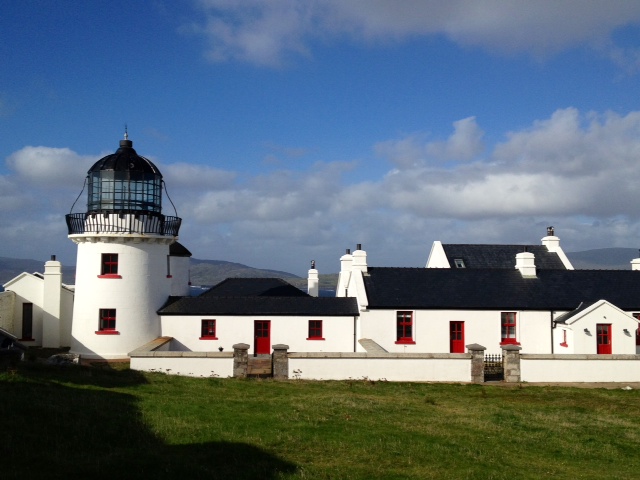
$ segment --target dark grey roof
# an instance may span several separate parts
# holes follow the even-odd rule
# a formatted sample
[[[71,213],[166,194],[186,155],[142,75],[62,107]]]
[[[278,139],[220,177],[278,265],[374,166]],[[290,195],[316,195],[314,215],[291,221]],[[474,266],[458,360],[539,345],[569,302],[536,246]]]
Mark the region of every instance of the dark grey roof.
[[[216,296],[233,297],[258,296],[262,297],[267,296],[292,297],[309,297],[309,295],[296,287],[281,279],[277,278],[227,278],[199,296]]]
[[[574,310],[583,302],[591,304],[601,299],[606,300],[624,310],[640,310],[640,271],[622,270],[538,270],[536,278],[523,278],[517,269],[451,269],[370,267],[364,281],[370,308],[437,309],[455,309]]]
[[[466,268],[497,268],[514,269],[516,262],[516,254],[526,251],[535,254],[535,264],[537,269],[566,269],[556,252],[549,252],[546,246],[540,245],[493,245],[471,244],[443,244],[443,249],[451,267],[455,268],[454,259],[463,259]]]
[[[105,171],[128,172],[134,172],[140,174],[152,174],[162,179],[162,175],[153,162],[146,158],[137,154],[136,150],[132,148],[133,142],[126,139],[120,141],[119,147],[115,153],[106,156],[97,161],[90,169],[88,173]]]
[[[293,315],[314,317],[339,316],[355,316],[359,315],[356,298],[347,297],[273,297],[226,297],[206,296],[202,295],[198,297],[184,297],[160,309],[158,313],[162,315],[232,315],[255,316],[276,316]]]
[[[169,246],[169,250],[170,256],[191,257],[192,255],[190,251],[180,243],[178,242],[174,242]]]
[[[356,298],[316,297],[310,296],[283,280],[275,278],[230,278],[221,282],[206,292],[197,297],[171,297],[158,313],[162,315],[234,315],[279,316],[290,315],[313,316],[355,316],[359,314]]]
[[[566,324],[567,321],[592,305],[592,304],[581,303],[575,310],[565,313],[557,317],[554,321],[554,323],[559,323]]]

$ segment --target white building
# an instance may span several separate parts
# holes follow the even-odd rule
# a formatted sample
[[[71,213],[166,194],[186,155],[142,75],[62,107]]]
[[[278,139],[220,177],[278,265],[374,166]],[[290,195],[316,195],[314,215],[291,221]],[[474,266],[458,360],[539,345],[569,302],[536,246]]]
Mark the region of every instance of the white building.
[[[436,376],[455,359],[457,372],[466,367],[462,359],[471,343],[497,355],[506,347],[516,347],[528,355],[570,355],[634,356],[639,348],[638,321],[640,303],[640,259],[635,259],[630,270],[574,270],[551,226],[539,245],[433,244],[425,268],[371,267],[361,246],[341,257],[339,278],[335,298],[318,297],[318,273],[314,263],[309,271],[309,295],[278,279],[227,279],[198,297],[189,297],[189,251],[177,242],[181,219],[162,213],[163,182],[161,173],[151,161],[137,154],[126,135],[117,151],[99,160],[88,172],[87,211],[67,215],[69,238],[78,245],[75,289],[62,284],[59,261],[47,262],[44,275],[23,273],[3,286],[7,291],[0,295],[0,326],[30,345],[66,346],[85,359],[124,359],[148,344],[167,352],[162,359],[164,370],[182,371],[174,365],[178,358],[206,359],[243,345],[254,355],[270,354],[277,343],[295,354],[332,358],[334,372],[360,361],[357,372],[367,371],[367,355],[397,356],[418,355],[441,363],[430,371]],[[404,370],[394,367],[384,371],[392,378],[407,379],[406,364]],[[146,354],[145,369],[153,369],[153,354]],[[324,369],[315,359],[313,369]]]

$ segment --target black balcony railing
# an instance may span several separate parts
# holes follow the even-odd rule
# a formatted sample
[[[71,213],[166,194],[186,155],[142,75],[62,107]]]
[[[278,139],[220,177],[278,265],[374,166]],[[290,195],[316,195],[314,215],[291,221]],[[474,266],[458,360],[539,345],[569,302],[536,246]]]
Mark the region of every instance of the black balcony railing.
[[[171,236],[177,236],[181,225],[181,218],[177,217],[154,214],[114,213],[109,212],[107,213],[76,213],[66,215],[66,219],[69,235],[75,234],[96,233],[151,234]]]

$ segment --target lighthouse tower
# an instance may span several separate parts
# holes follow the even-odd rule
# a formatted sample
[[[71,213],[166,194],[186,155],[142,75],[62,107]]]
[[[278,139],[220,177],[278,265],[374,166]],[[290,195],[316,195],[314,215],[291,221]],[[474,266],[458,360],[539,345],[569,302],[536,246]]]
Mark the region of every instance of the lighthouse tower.
[[[128,358],[128,353],[160,335],[160,321],[157,312],[171,294],[170,245],[176,241],[181,222],[179,217],[162,215],[162,174],[150,160],[137,154],[126,133],[116,152],[101,159],[92,166],[87,175],[87,208],[85,213],[71,213],[66,216],[69,238],[78,245],[74,305],[71,336],[71,352],[90,359],[109,359]]]

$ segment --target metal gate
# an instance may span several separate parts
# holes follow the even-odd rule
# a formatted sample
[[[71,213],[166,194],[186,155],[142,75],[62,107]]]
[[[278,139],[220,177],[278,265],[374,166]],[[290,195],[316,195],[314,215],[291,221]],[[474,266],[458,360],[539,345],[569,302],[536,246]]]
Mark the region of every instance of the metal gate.
[[[504,381],[504,370],[503,359],[502,355],[496,354],[485,355],[484,360],[484,381]]]

